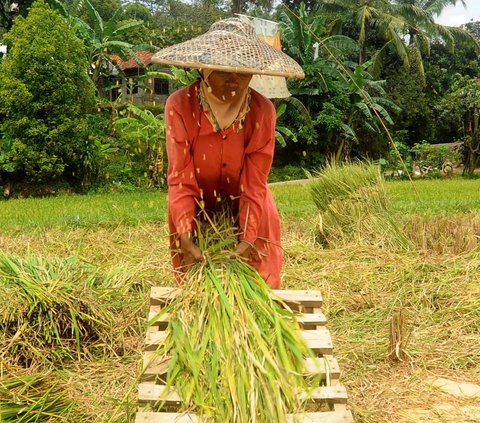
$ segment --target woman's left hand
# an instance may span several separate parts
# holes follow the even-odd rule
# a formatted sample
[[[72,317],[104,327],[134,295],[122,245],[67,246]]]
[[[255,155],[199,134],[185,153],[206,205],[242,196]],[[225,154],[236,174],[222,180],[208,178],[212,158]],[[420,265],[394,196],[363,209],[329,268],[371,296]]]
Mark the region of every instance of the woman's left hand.
[[[247,260],[248,260],[252,251],[251,245],[249,243],[240,241],[237,246],[236,250],[235,251],[235,255],[237,255]]]

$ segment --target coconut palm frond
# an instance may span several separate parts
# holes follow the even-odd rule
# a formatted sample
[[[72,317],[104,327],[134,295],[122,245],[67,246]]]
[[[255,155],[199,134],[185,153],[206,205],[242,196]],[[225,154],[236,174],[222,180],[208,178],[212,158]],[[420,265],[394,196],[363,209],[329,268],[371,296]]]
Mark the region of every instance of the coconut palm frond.
[[[372,65],[368,69],[371,74],[375,77],[379,77],[385,62],[388,50],[392,47],[393,41],[391,40],[385,44],[382,48],[375,53],[372,58]]]
[[[367,21],[372,17],[369,6],[363,6],[358,10],[357,15],[357,22],[360,27],[359,42],[359,44],[363,44],[365,42],[366,36],[366,31]]]
[[[340,51],[344,54],[354,53],[358,48],[357,44],[352,38],[341,35],[333,35],[322,40],[324,44],[321,44],[321,48],[325,46],[330,49],[335,48]]]
[[[467,6],[465,0],[428,0],[425,6],[428,13],[429,13],[433,15],[438,15],[437,16],[441,14],[447,6],[453,5],[454,6],[458,4],[458,3],[462,4],[465,9]]]
[[[453,52],[455,47],[456,42],[465,42],[472,46],[479,55],[480,53],[480,45],[479,41],[475,37],[475,36],[465,29],[457,27],[453,27],[445,26],[439,24],[435,24],[434,27],[437,34],[438,35],[447,42],[447,47]]]

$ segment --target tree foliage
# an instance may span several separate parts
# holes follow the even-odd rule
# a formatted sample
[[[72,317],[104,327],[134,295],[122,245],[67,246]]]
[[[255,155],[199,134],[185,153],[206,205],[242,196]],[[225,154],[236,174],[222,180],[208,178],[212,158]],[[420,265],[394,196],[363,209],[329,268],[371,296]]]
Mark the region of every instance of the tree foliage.
[[[9,53],[0,68],[0,90],[1,98],[0,111],[6,116],[1,126],[2,136],[0,143],[0,168],[5,177],[8,171],[18,178],[27,178],[34,181],[43,182],[62,177],[70,177],[80,170],[77,159],[81,153],[82,145],[82,136],[85,131],[84,115],[93,107],[93,91],[87,77],[88,64],[84,54],[83,43],[77,39],[58,12],[52,10],[41,0],[37,0],[26,18],[19,17],[12,30],[2,39],[9,47]]]
[[[480,81],[475,78],[471,78],[457,74],[452,81],[451,91],[441,101],[436,110],[440,118],[445,122],[449,122],[457,128],[457,137],[464,142],[465,154],[466,156],[464,172],[472,177],[476,167],[480,164]]]

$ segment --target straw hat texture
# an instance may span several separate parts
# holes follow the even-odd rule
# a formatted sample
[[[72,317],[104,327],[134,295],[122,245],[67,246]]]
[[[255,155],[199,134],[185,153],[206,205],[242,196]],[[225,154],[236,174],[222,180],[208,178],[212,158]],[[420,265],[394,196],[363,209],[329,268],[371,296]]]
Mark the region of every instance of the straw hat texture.
[[[301,79],[305,77],[304,73],[300,65],[284,53],[257,37],[254,29],[251,25],[236,18],[229,18],[214,23],[206,33],[188,41],[169,47],[158,52],[152,57],[152,62],[157,63],[197,69],[205,68],[222,71],[246,73],[262,75],[281,76],[297,79]]]

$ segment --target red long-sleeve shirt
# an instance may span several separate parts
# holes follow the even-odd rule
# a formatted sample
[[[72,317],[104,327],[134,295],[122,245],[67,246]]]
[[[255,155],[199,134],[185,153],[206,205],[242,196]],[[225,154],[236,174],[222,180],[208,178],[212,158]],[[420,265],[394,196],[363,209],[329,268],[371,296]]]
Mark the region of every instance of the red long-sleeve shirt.
[[[267,185],[267,179],[272,163],[275,144],[275,128],[276,114],[272,103],[262,95],[252,90],[250,110],[245,117],[244,127],[239,131],[239,121],[221,133],[215,132],[212,125],[199,106],[196,91],[197,83],[173,93],[167,101],[165,112],[167,138],[169,201],[169,222],[171,234],[180,235],[193,230],[198,201],[204,200],[206,210],[214,210],[217,200],[220,196],[225,199],[233,198],[232,207],[238,208],[241,233],[240,239],[256,245],[266,255],[261,259],[252,259],[251,263],[272,287],[279,288],[282,257],[280,242],[280,224],[277,210],[273,198]],[[179,267],[181,258],[174,258],[174,267]]]

